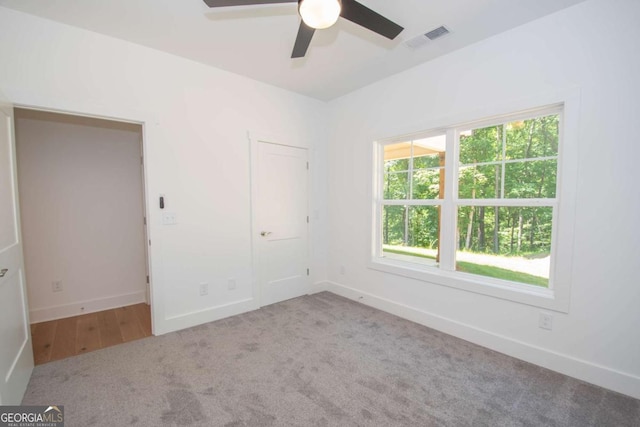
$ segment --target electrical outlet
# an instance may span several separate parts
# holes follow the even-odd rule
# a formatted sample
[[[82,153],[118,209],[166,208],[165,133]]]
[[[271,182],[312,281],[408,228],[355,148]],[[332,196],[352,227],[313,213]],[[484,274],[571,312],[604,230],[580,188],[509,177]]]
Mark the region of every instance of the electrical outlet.
[[[235,290],[236,288],[236,280],[233,278],[229,278],[228,281],[228,289],[231,290]]]
[[[539,327],[542,329],[548,330],[552,330],[553,326],[553,317],[551,313],[541,312],[540,311],[539,318]]]
[[[340,275],[345,275],[346,271],[345,267],[344,265],[340,265],[339,267],[339,271]]]
[[[63,288],[62,281],[53,281],[52,284],[52,291],[55,292],[62,292],[63,290]]]
[[[208,295],[208,283],[201,283],[200,286],[199,290],[200,296],[204,296]]]

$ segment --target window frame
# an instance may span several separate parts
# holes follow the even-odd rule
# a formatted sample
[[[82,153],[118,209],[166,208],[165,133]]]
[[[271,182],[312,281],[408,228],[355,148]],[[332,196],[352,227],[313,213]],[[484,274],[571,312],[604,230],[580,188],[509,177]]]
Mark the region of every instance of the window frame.
[[[529,108],[506,107],[492,115],[481,118],[470,116],[440,121],[449,125],[434,127],[424,132],[413,132],[395,137],[377,139],[373,144],[373,178],[371,198],[373,203],[371,245],[368,267],[375,270],[494,297],[561,312],[569,312],[569,305],[573,258],[573,224],[577,178],[578,147],[577,143],[578,97],[574,94],[549,102],[528,105],[543,105]],[[554,199],[513,198],[471,199],[458,198],[460,132],[527,119],[556,114],[560,115],[559,134],[559,147],[557,157],[556,195]],[[459,206],[505,206],[552,207],[553,215],[549,286],[546,288],[461,272],[455,270],[457,214]],[[446,134],[445,185],[443,199],[384,201],[384,145],[415,140]],[[440,253],[440,266],[430,266],[382,256],[382,210],[385,205],[441,206]],[[521,161],[537,160],[532,158]]]

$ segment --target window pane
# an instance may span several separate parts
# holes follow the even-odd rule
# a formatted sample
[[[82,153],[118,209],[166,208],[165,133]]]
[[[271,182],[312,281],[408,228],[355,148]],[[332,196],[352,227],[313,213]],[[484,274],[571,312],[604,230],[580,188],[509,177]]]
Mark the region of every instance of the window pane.
[[[411,156],[411,142],[404,142],[400,143],[392,144],[384,146],[384,151],[385,171],[399,171],[403,170],[405,171],[409,169],[409,159]]]
[[[412,199],[435,199],[444,197],[444,173],[446,142],[446,135],[438,135],[433,137],[425,138],[413,141],[413,168]]]
[[[559,115],[553,115],[521,121],[510,122],[506,126],[506,159],[522,159],[558,156],[559,126]]]
[[[557,160],[545,160],[543,161],[527,161],[512,163],[505,164],[505,198],[555,198],[556,192]]]
[[[383,209],[382,221],[383,229],[382,243],[385,245],[400,245],[404,244],[405,238],[405,222],[406,208],[403,206],[384,206]]]
[[[500,198],[501,186],[502,164],[478,166],[462,166],[459,170],[459,198],[464,199],[475,199]]]
[[[413,172],[413,199],[438,199],[444,197],[444,168],[439,168],[435,169],[424,169]],[[440,185],[442,183],[442,188]]]
[[[444,156],[440,160],[440,155],[445,153],[446,149],[446,135],[442,134],[426,138],[418,139],[413,141],[414,170],[415,169],[444,166]]]
[[[383,206],[383,253],[384,257],[431,265],[436,265],[439,257],[439,207],[435,206]]]
[[[405,171],[406,172],[386,173],[383,191],[384,193],[384,199],[389,200],[403,200],[408,198],[409,188],[409,182],[408,178],[409,172]]]
[[[411,153],[411,142],[403,142],[384,146],[384,172],[385,170],[383,193],[384,199],[391,200],[403,200],[408,198],[409,192],[409,169]]]
[[[503,125],[489,127],[460,132],[460,156],[459,161],[461,165],[470,164],[492,162],[501,160],[502,147],[503,143]]]
[[[401,171],[409,171],[409,158],[403,159],[385,160],[385,173],[391,173]]]
[[[458,249],[456,255],[456,267],[458,271],[532,285],[548,287],[549,281],[553,207],[499,207],[465,206],[458,209]]]
[[[433,154],[414,157],[414,167],[413,165],[414,170],[426,169],[431,168],[437,168],[444,165],[444,150],[442,153],[443,155],[442,162],[441,164],[440,158],[440,154],[438,153]]]

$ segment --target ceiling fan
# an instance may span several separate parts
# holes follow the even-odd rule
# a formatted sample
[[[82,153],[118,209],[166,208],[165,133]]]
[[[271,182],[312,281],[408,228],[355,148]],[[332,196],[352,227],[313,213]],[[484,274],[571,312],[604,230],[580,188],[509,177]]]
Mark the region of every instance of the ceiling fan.
[[[404,28],[354,0],[203,0],[211,8],[219,7],[238,6],[298,2],[298,11],[302,19],[298,32],[291,57],[296,58],[304,57],[310,44],[311,40],[316,29],[324,29],[333,25],[340,16],[387,38],[393,40]]]

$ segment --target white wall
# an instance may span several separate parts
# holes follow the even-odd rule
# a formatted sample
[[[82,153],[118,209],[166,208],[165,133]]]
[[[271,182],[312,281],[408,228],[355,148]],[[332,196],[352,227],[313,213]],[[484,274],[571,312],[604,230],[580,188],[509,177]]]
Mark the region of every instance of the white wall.
[[[246,132],[278,135],[307,144],[310,150],[312,191],[311,202],[312,282],[324,281],[326,242],[325,174],[326,104],[236,75],[126,42],[6,9],[0,7],[0,88],[13,103],[144,122],[150,223],[152,296],[154,329],[156,334],[182,328],[255,308],[252,292],[252,280],[249,140]],[[157,200],[160,193],[166,196],[166,212],[176,212],[178,223],[174,226],[163,226]],[[199,297],[200,282],[210,283],[209,296]],[[236,278],[237,289],[227,291],[227,278]]]
[[[251,290],[249,159],[246,131],[280,134],[309,143],[312,161],[312,273],[315,282],[323,281],[326,270],[332,290],[384,308],[476,342],[640,398],[639,286],[635,269],[640,252],[640,199],[637,195],[639,144],[634,127],[640,112],[640,64],[636,46],[640,30],[634,18],[640,14],[638,1],[590,1],[469,47],[366,88],[327,105],[267,85],[132,44],[0,8],[0,88],[16,103],[145,121],[151,224],[151,257],[155,329],[161,333],[253,308]],[[556,92],[577,87],[582,91],[580,171],[575,228],[575,264],[570,314],[556,314],[553,333],[537,328],[538,309],[519,304],[369,270],[366,266],[370,228],[366,220],[370,213],[370,146],[373,139],[414,128],[420,131],[428,120],[465,113],[482,115],[483,109],[546,92]],[[177,213],[179,226],[162,227],[156,196],[165,193],[168,207]],[[211,283],[210,297],[198,297],[198,285],[202,280]],[[325,222],[325,178],[329,186],[330,223]],[[328,113],[332,124],[329,154],[324,149]],[[226,291],[226,278],[238,278],[238,290]],[[327,250],[325,234],[331,242]]]
[[[31,323],[34,323],[143,302],[146,294],[146,261],[143,222],[143,192],[140,160],[142,132],[141,126],[86,118],[16,109],[15,118],[18,174],[24,255]],[[52,292],[52,281],[62,281],[62,292]]]
[[[640,56],[638,52],[640,4],[637,0],[589,1],[440,58],[338,99],[330,104],[333,124],[329,150],[329,182],[330,242],[328,267],[329,289],[407,317],[480,344],[640,398],[640,289],[637,268],[640,252],[640,199],[638,195],[640,142],[636,129],[640,115]],[[450,118],[464,116],[480,118],[504,105],[519,104],[528,99],[580,90],[579,165],[573,279],[569,314],[555,313],[553,332],[538,329],[538,308],[367,269],[370,227],[371,148],[373,140],[426,129]]]

